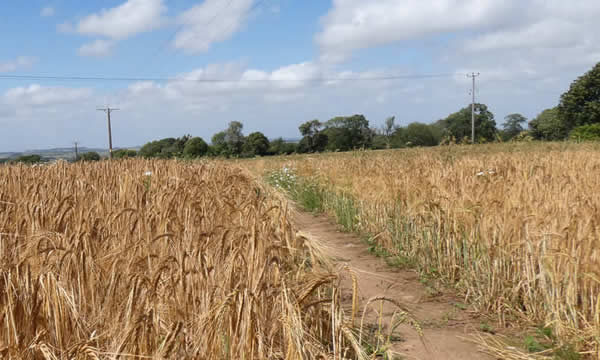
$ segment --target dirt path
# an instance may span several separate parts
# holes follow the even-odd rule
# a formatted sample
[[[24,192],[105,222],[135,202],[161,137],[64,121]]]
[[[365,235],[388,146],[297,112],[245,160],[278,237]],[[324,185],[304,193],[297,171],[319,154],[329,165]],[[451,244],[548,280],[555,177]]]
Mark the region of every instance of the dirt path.
[[[338,265],[347,265],[357,274],[358,280],[360,314],[367,300],[375,296],[386,296],[402,303],[417,317],[422,325],[426,340],[424,345],[413,328],[408,325],[402,325],[397,329],[402,337],[393,343],[392,350],[401,354],[403,359],[441,360],[446,359],[451,360],[494,359],[478,351],[477,345],[463,339],[476,332],[481,322],[475,318],[458,299],[446,294],[434,293],[420,282],[416,271],[402,270],[388,266],[384,260],[369,253],[365,244],[354,234],[340,232],[334,222],[326,215],[315,215],[300,211],[294,211],[294,221],[298,230],[322,244],[325,253],[333,258]],[[342,283],[344,295],[343,299],[348,302],[347,308],[351,308],[352,281],[349,275]],[[380,302],[370,306],[365,321],[376,325],[378,317],[375,309],[380,309]],[[395,309],[392,304],[383,304],[383,323],[389,323]]]

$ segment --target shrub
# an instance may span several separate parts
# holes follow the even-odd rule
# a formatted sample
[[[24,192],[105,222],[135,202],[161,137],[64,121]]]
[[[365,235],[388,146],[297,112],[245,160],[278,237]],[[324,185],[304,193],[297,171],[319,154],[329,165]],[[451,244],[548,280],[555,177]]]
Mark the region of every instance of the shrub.
[[[98,161],[101,159],[100,155],[96,152],[86,152],[79,156],[78,160],[85,161]]]
[[[186,142],[184,148],[183,153],[186,158],[195,158],[203,156],[208,152],[208,146],[206,142],[202,138],[198,137],[193,137]]]
[[[570,140],[581,141],[596,141],[600,140],[600,122],[595,124],[587,125],[583,125],[575,128],[571,131],[569,136]]]
[[[18,162],[24,163],[27,164],[33,164],[41,162],[41,156],[36,154],[31,154],[33,155],[26,155],[20,156],[15,160]]]
[[[113,152],[113,158],[117,159],[128,158],[136,157],[137,153],[135,150],[125,149],[120,149]]]

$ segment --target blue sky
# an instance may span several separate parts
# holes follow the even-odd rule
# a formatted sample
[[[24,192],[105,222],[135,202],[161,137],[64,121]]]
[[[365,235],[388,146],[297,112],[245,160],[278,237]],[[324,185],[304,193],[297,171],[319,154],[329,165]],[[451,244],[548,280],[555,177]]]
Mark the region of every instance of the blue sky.
[[[477,98],[489,106],[500,125],[507,114],[518,112],[530,118],[556,103],[572,81],[600,61],[600,2],[594,0],[565,2],[556,0],[441,0],[428,2],[419,0],[203,0],[114,0],[92,1],[56,0],[52,1],[32,0],[25,2],[2,2],[0,76],[23,75],[186,79],[165,81],[79,81],[0,78],[0,151],[18,151],[35,148],[68,146],[76,140],[89,147],[107,147],[104,115],[95,108],[109,104],[122,109],[113,116],[114,146],[136,146],[153,139],[190,133],[208,139],[234,119],[242,122],[246,133],[260,129],[269,137],[298,137],[298,124],[314,118],[325,120],[338,115],[365,114],[373,126],[379,126],[387,116],[394,115],[401,126],[414,121],[433,122],[467,105],[470,100],[467,72],[479,71]],[[367,80],[371,78],[402,75],[418,77],[392,80]],[[210,83],[189,80],[226,79],[232,82]],[[446,74],[438,78],[418,78],[430,74]]]

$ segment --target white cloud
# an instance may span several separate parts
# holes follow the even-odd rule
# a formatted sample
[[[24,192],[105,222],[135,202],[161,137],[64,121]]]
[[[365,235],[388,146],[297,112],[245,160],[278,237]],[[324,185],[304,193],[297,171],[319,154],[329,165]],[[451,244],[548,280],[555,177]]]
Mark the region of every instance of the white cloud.
[[[383,0],[375,1],[353,0],[334,0],[332,9],[322,20],[324,28],[315,38],[321,48],[323,60],[340,61],[345,59],[354,51],[361,49],[413,39],[432,34],[457,31],[468,28],[490,26],[505,21],[515,6],[510,1],[482,0],[441,0],[433,1],[411,0]]]
[[[5,92],[1,98],[3,103],[19,108],[24,107],[43,107],[77,102],[86,99],[90,98],[92,94],[92,90],[88,88],[49,87],[42,86],[38,84],[33,84],[26,87],[19,87],[10,89]]]
[[[600,3],[581,1],[568,3],[554,0],[536,0],[531,2],[525,10],[529,13],[527,21],[511,26],[506,26],[484,33],[466,41],[465,49],[472,51],[480,51],[514,49],[564,49],[596,44],[600,41],[600,34],[598,30],[597,19],[600,15]],[[599,45],[596,49],[600,49]]]
[[[54,15],[55,14],[55,10],[54,8],[50,6],[47,6],[43,8],[42,9],[40,12],[40,16],[45,17],[50,17]]]
[[[485,34],[466,41],[465,49],[472,51],[476,51],[495,50],[520,48],[524,49],[539,48],[567,48],[573,46],[577,38],[581,35],[579,27],[575,24],[558,19],[547,19],[522,28],[503,30]]]
[[[75,29],[72,23],[67,21],[67,22],[57,24],[56,27],[57,32],[62,33],[71,33],[75,32]]]
[[[80,34],[103,36],[114,39],[123,39],[141,33],[153,30],[161,26],[163,21],[162,16],[167,9],[162,0],[129,0],[124,3],[116,7],[102,10],[98,13],[90,15],[79,21],[75,28]]]
[[[531,118],[547,107],[555,106],[570,82],[600,60],[600,34],[596,20],[600,15],[600,3],[596,1],[518,0],[435,0],[431,1],[401,0],[333,0],[333,7],[322,20],[322,30],[314,37],[324,60],[343,60],[363,49],[394,45],[384,51],[399,59],[376,59],[375,63],[402,63],[400,67],[369,68],[372,60],[360,59],[361,71],[349,65],[327,61],[297,59],[293,64],[280,64],[274,68],[247,67],[242,61],[210,65],[177,75],[182,80],[163,82],[136,82],[114,91],[71,88],[43,88],[38,85],[14,89],[0,96],[1,121],[18,121],[25,127],[7,126],[6,147],[20,148],[22,144],[47,137],[46,143],[50,145],[71,140],[75,135],[89,145],[105,146],[104,119],[95,110],[97,95],[112,97],[110,103],[122,109],[117,115],[113,127],[114,141],[127,145],[138,145],[153,139],[190,133],[208,138],[232,120],[243,121],[246,132],[260,130],[271,136],[298,137],[297,125],[314,117],[323,120],[339,115],[363,113],[375,128],[388,116],[396,115],[399,123],[404,125],[414,121],[433,122],[469,104],[470,80],[464,75],[473,71],[482,73],[477,79],[477,100],[487,104],[500,123],[505,114],[519,112]],[[205,0],[176,18],[182,28],[175,38],[174,46],[187,52],[207,51],[216,43],[230,38],[249,22],[252,1],[230,0]],[[451,73],[456,75],[440,78],[361,81],[356,79],[421,73]],[[99,30],[93,33],[106,40],[85,45],[90,49],[117,42],[138,30],[111,34]],[[64,125],[56,135],[48,136],[61,121]],[[81,126],[82,120],[94,116],[98,119]],[[75,22],[73,33],[79,31],[79,23]],[[227,79],[231,82],[214,82],[213,79]]]
[[[79,48],[78,52],[80,56],[102,57],[110,54],[115,46],[115,42],[111,40],[98,39],[98,40],[83,45]]]
[[[565,2],[560,0],[532,0],[528,1],[512,0],[499,1],[493,0],[440,0],[432,1],[410,0],[385,0],[373,1],[351,0],[334,0],[333,7],[322,20],[323,30],[317,35],[316,40],[321,49],[322,59],[335,62],[344,61],[355,51],[387,44],[393,44],[408,40],[417,40],[429,36],[455,34],[459,39],[466,38],[464,49],[470,51],[484,51],[506,49],[551,49],[576,47],[577,44],[599,42],[597,19],[600,14],[600,2],[592,1]],[[477,32],[477,36],[469,38],[468,32]]]
[[[214,64],[178,75],[176,79],[163,84],[146,81],[142,81],[131,84],[127,89],[126,98],[151,99],[151,103],[169,102],[174,106],[190,108],[216,109],[226,107],[249,98],[253,99],[256,105],[266,102],[271,103],[292,103],[313,96],[320,97],[322,93],[342,91],[349,94],[358,89],[370,93],[385,93],[388,100],[392,93],[406,91],[423,90],[422,86],[411,85],[409,89],[393,81],[382,80],[372,81],[367,79],[374,77],[380,77],[393,74],[388,70],[374,70],[359,72],[339,71],[329,65],[307,61],[300,63],[287,65],[268,71],[259,69],[245,68],[242,63]],[[216,79],[222,79],[228,81],[212,81]]]
[[[187,10],[179,17],[179,21],[183,28],[176,36],[172,45],[177,49],[181,49],[189,53],[195,53],[208,51],[212,44],[226,40],[242,28],[246,21],[250,13],[254,0],[205,0],[205,1]]]
[[[28,68],[37,62],[37,58],[33,57],[24,56],[20,56],[15,59],[11,61],[5,62],[0,62],[0,73],[5,72],[12,72],[24,68]]]
[[[187,97],[198,99],[204,97],[226,97],[240,95],[244,96],[249,95],[272,99],[295,99],[311,85],[321,81],[325,70],[312,62],[306,62],[288,65],[269,71],[254,69],[244,69],[242,63],[230,63],[209,65],[178,76],[179,80],[175,80],[168,83],[163,87],[153,86],[146,82],[138,82],[128,89],[133,92],[139,92],[140,90],[157,89],[164,93],[167,98],[176,99]],[[219,79],[230,80],[214,82],[213,79]]]

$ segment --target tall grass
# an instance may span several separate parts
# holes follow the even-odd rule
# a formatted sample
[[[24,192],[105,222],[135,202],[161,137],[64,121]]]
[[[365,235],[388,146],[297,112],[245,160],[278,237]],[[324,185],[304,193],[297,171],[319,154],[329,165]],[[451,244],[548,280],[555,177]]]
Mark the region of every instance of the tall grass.
[[[172,161],[127,160],[101,163],[29,167],[18,165],[0,167],[0,357],[25,359],[144,358],[234,359],[294,359],[360,357],[362,353],[343,314],[337,275],[331,272],[308,239],[296,236],[284,203],[273,196],[238,168],[218,163],[180,163]]]
[[[316,179],[324,190],[338,194],[339,203],[324,201],[325,209],[334,215],[346,208],[349,200],[355,212],[352,230],[378,235],[375,245],[393,253],[416,260],[421,270],[434,273],[456,284],[470,301],[482,310],[496,313],[504,326],[522,320],[549,326],[560,339],[571,341],[600,357],[600,184],[600,153],[597,146],[564,144],[536,145],[520,145],[460,146],[394,151],[360,152],[305,157],[299,156],[254,161],[251,166],[257,171],[277,169],[284,165],[292,169],[302,178]],[[346,219],[343,226],[350,229]]]

